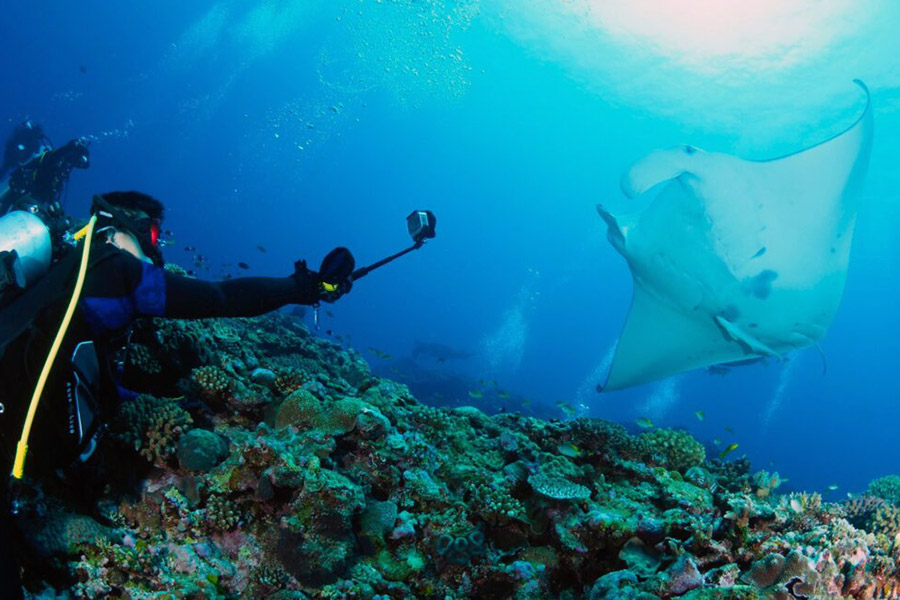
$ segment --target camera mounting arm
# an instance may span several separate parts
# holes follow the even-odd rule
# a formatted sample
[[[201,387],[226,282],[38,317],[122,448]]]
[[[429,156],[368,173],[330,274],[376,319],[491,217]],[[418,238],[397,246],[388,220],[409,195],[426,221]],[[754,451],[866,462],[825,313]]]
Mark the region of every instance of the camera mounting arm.
[[[367,275],[372,271],[385,265],[408,253],[418,249],[424,245],[424,241],[416,243],[412,246],[405,249],[395,254],[378,261],[368,266],[357,269],[351,273],[350,278],[351,283]]]
[[[427,239],[435,238],[436,219],[432,211],[415,210],[407,218],[407,225],[409,233],[413,239],[414,243],[413,245],[395,254],[381,260],[368,266],[357,269],[350,274],[350,281],[353,282],[367,275],[372,271],[381,267],[409,253],[422,247]]]

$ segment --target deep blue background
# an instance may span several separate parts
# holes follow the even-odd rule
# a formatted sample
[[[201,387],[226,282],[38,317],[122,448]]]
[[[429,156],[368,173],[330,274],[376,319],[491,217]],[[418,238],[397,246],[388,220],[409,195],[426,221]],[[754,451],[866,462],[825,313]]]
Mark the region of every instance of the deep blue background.
[[[74,173],[66,202],[72,214],[85,214],[91,193],[138,188],[165,201],[175,240],[166,258],[190,268],[195,246],[213,268],[200,276],[216,278],[247,261],[253,274],[286,275],[301,256],[315,264],[335,245],[347,245],[363,264],[400,249],[407,243],[403,219],[412,208],[430,208],[439,216],[438,237],[424,249],[364,280],[324,318],[323,328],[345,337],[386,376],[413,376],[407,357],[417,339],[476,354],[464,361],[420,361],[415,383],[431,378],[448,394],[438,401],[518,408],[562,418],[556,402],[565,401],[583,412],[627,423],[646,415],[661,425],[686,427],[703,441],[738,442],[757,468],[776,469],[798,489],[819,489],[838,482],[832,500],[880,475],[899,471],[896,452],[898,316],[895,197],[893,87],[873,85],[877,135],[843,308],[824,343],[828,372],[816,350],[796,354],[786,363],[745,368],[724,377],[692,372],[670,381],[603,396],[592,390],[603,376],[597,371],[623,324],[631,294],[630,272],[608,243],[594,204],[621,200],[617,179],[628,164],[654,148],[689,142],[712,150],[741,151],[741,128],[629,106],[627,98],[603,92],[603,81],[586,82],[563,64],[499,29],[495,19],[452,12],[453,3],[316,2],[155,3],[151,10],[89,0],[67,8],[55,2],[7,5],[0,29],[3,135],[27,115],[42,124],[56,144],[80,135],[93,139],[91,170]],[[479,379],[494,380],[514,398],[469,398]],[[853,110],[840,106],[816,119],[832,128],[846,125]],[[791,138],[752,152],[770,157],[803,145]],[[807,126],[802,144],[827,137],[830,131]],[[368,347],[391,354],[391,360],[378,360]]]

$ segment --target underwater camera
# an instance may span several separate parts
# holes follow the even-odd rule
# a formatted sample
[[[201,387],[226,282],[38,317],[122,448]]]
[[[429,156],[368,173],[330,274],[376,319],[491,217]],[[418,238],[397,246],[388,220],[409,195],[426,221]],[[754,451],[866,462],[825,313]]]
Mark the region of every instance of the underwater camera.
[[[424,210],[415,210],[407,218],[407,226],[409,234],[416,244],[422,244],[427,239],[431,239],[435,237],[436,218],[431,211]]]

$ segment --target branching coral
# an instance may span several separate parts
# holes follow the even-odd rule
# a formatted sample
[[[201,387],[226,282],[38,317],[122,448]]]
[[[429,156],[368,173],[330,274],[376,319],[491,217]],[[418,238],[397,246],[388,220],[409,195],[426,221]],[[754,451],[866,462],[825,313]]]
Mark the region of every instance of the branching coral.
[[[128,365],[137,369],[146,374],[159,374],[162,370],[162,366],[159,361],[155,358],[148,347],[144,344],[134,343],[129,346],[127,354]]]
[[[276,375],[273,384],[273,388],[280,394],[286,396],[292,393],[301,387],[306,379],[306,377],[299,369],[281,368],[276,371]]]
[[[206,523],[208,527],[214,531],[229,531],[241,524],[242,518],[240,510],[237,504],[220,495],[211,495],[206,502]]]
[[[119,439],[130,445],[150,462],[162,462],[167,460],[173,455],[181,435],[191,427],[192,419],[188,413],[178,405],[177,400],[168,398],[158,398],[147,395],[143,395],[131,401],[123,404],[113,424],[113,430]]]
[[[209,365],[195,368],[191,375],[192,380],[197,387],[201,396],[208,401],[222,398],[232,387],[232,382],[227,373],[217,366]]]
[[[480,513],[482,517],[493,523],[502,523],[512,519],[525,520],[525,508],[521,501],[513,496],[508,483],[502,482],[474,482],[467,482],[468,501],[470,505]]]

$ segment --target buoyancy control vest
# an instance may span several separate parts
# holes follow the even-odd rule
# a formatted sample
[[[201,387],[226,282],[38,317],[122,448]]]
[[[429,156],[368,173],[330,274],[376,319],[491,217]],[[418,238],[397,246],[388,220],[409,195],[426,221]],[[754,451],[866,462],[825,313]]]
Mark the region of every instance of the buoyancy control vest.
[[[21,430],[28,407],[28,399],[37,381],[36,372],[45,358],[59,322],[56,307],[71,297],[82,256],[81,248],[71,247],[32,284],[22,290],[0,310],[0,433],[4,452],[10,452],[10,443]],[[91,340],[70,335],[66,337],[51,371],[49,387],[57,398],[50,399],[40,412],[39,421],[50,425],[46,428],[53,436],[53,452],[64,466],[77,459],[86,460],[94,450],[102,422],[101,390],[105,363]],[[87,266],[89,270],[116,252],[114,247],[96,243]]]

